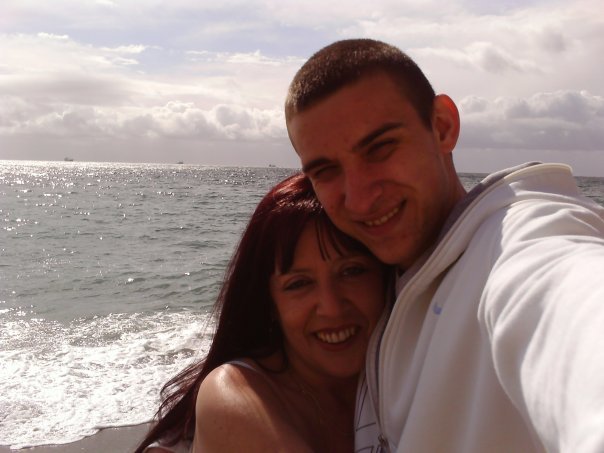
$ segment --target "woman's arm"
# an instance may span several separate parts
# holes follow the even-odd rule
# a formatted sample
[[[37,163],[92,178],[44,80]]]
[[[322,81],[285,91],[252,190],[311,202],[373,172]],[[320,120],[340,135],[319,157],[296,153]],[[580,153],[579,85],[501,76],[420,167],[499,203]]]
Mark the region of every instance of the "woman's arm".
[[[196,403],[196,426],[193,453],[231,452],[235,451],[258,452],[277,451],[306,453],[312,451],[301,434],[291,423],[291,417],[287,412],[276,390],[267,377],[256,371],[226,364],[212,371],[204,380],[199,390]]]

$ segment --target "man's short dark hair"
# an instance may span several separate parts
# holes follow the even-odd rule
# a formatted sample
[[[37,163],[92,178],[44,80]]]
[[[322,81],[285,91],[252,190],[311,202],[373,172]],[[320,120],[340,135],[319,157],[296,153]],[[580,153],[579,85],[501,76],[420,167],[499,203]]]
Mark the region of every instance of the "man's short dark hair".
[[[401,89],[402,93],[413,105],[422,121],[427,127],[431,129],[431,117],[435,93],[430,83],[415,62],[407,55],[399,49],[383,42],[369,39],[349,39],[335,42],[316,52],[299,70],[290,84],[285,106],[286,121],[289,122],[294,115],[301,112],[345,86],[353,83],[366,76],[381,72],[387,73]]]

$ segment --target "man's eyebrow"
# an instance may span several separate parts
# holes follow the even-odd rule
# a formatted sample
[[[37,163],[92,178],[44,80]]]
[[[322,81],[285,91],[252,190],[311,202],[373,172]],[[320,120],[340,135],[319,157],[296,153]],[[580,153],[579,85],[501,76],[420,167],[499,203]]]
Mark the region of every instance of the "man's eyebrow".
[[[405,125],[401,122],[394,122],[390,123],[386,123],[377,129],[369,133],[364,137],[358,141],[356,145],[352,148],[355,152],[367,146],[377,138],[383,134],[391,130],[403,127]]]
[[[326,164],[330,162],[330,160],[326,158],[318,158],[316,159],[311,161],[307,163],[302,166],[302,172],[307,175],[311,171],[315,168],[319,167]]]
[[[390,123],[387,123],[369,133],[358,141],[353,147],[353,152],[357,152],[368,145],[380,136],[387,132],[404,126],[403,122],[394,122]],[[314,169],[323,165],[329,164],[331,160],[324,157],[320,157],[307,163],[302,166],[302,171],[304,174],[308,174]]]

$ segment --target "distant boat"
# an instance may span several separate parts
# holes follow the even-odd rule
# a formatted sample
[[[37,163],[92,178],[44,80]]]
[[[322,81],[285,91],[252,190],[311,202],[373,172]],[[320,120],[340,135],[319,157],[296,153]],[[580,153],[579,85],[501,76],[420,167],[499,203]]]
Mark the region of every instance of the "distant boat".
[[[75,160],[71,157],[64,157],[64,161],[67,161],[70,162]]]
[[[181,161],[178,161],[177,164],[182,164],[185,162]]]
[[[271,168],[276,168],[276,165],[274,164],[269,164],[268,167]]]

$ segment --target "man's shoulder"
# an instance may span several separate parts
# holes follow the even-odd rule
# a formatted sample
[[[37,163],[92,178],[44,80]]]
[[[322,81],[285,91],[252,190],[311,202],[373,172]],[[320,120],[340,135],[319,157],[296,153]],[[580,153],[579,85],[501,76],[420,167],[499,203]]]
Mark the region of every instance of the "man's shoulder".
[[[489,175],[473,188],[458,204],[448,220],[445,228],[450,228],[454,223],[465,220],[471,222],[479,221],[502,209],[506,209],[518,203],[527,202],[538,205],[557,202],[569,205],[579,205],[595,212],[600,216],[604,215],[604,209],[582,194],[568,165],[555,163],[537,163],[534,162],[500,171]]]

